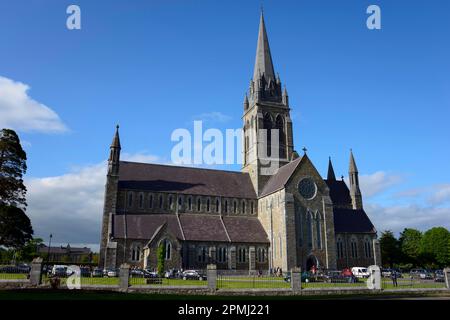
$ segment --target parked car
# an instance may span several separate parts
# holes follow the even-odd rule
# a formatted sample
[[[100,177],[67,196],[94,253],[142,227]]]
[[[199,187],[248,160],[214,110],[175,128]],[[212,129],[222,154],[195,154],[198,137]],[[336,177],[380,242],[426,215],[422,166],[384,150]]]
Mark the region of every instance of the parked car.
[[[424,269],[413,269],[410,271],[410,275],[412,278],[416,278],[424,280],[429,280],[433,279],[433,275],[431,273]]]
[[[106,272],[106,276],[109,277],[118,277],[119,275],[119,269],[115,269],[111,268],[112,269],[107,269]]]
[[[207,278],[198,271],[194,270],[187,270],[182,272],[181,277],[184,280],[192,279],[197,280],[204,280]]]
[[[164,277],[167,278],[179,278],[181,273],[180,272],[179,270],[175,269],[171,269],[167,271],[166,270]]]
[[[392,274],[392,269],[384,268],[382,269],[381,270],[381,276],[383,277],[390,278]]]
[[[67,266],[63,265],[54,265],[51,271],[51,275],[53,276],[62,277],[66,277],[67,275]]]
[[[140,269],[131,269],[130,272],[130,276],[136,278],[144,278],[144,270]]]
[[[89,267],[80,267],[80,273],[81,277],[90,277],[91,275],[91,271]]]
[[[353,267],[351,270],[353,275],[358,278],[368,278],[370,275],[368,269],[364,267]]]
[[[103,277],[104,275],[103,270],[100,268],[95,268],[92,273],[92,277]]]
[[[335,270],[329,270],[324,273],[325,275],[325,282],[332,283],[343,283],[348,282],[348,277],[343,276],[341,271]]]
[[[144,270],[144,277],[147,278],[159,278],[159,277],[158,273],[149,269],[145,269],[147,270]]]
[[[443,270],[436,270],[434,274],[434,281],[437,282],[445,282],[445,276]]]

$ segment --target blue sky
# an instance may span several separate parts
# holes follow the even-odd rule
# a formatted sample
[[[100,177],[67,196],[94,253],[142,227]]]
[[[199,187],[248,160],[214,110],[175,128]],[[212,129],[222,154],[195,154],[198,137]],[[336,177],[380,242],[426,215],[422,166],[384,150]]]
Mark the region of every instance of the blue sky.
[[[102,167],[100,163],[106,159],[116,122],[121,124],[122,151],[130,158],[168,162],[173,144],[169,139],[175,128],[191,128],[194,119],[206,119],[205,128],[240,128],[243,96],[252,77],[261,1],[204,1],[184,0],[138,1],[112,0],[108,1],[16,0],[0,2],[0,77],[29,86],[28,97],[52,110],[56,129],[50,126],[33,127],[26,123],[0,121],[1,125],[15,128],[24,142],[29,158],[27,179],[33,183],[29,213],[35,223],[36,234],[44,236],[52,231],[44,217],[45,205],[36,195],[36,187],[41,193],[49,176],[78,178],[83,170]],[[441,220],[424,222],[423,218],[432,210],[439,210],[439,220],[448,217],[450,200],[450,151],[448,147],[450,108],[450,26],[448,1],[392,1],[331,0],[327,1],[264,1],[265,18],[275,68],[289,92],[294,128],[294,140],[297,151],[304,146],[319,171],[325,176],[328,156],[332,156],[337,176],[347,175],[349,150],[353,148],[360,173],[366,176],[366,193],[371,213],[383,221],[398,208],[407,218],[409,210],[418,216],[414,227],[429,227]],[[82,30],[66,29],[66,7],[75,3],[81,7]],[[371,4],[380,5],[382,15],[382,30],[368,30],[366,8]],[[81,236],[69,236],[60,231],[59,241],[84,242]],[[60,215],[78,215],[62,204]],[[86,242],[93,243],[98,236],[91,233]],[[100,212],[84,212],[81,216],[100,215]],[[401,229],[398,224],[379,227]],[[223,169],[240,170],[236,164]],[[70,189],[71,196],[83,191]],[[441,225],[450,226],[449,221],[442,220]]]

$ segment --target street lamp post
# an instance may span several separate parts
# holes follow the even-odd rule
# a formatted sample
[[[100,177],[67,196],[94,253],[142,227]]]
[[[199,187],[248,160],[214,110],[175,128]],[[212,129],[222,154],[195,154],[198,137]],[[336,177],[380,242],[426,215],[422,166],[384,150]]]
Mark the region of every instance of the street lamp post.
[[[49,262],[50,258],[49,260],[50,256],[50,250],[51,246],[52,234],[50,234],[49,239],[49,243],[47,257],[47,262]]]

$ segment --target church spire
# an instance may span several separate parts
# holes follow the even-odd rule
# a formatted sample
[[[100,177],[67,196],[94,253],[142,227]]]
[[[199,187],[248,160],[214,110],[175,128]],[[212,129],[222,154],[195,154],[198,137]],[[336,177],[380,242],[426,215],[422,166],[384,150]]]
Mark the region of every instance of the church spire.
[[[259,78],[263,76],[267,82],[276,80],[275,75],[268,39],[267,33],[266,31],[263,12],[261,12],[259,30],[257,47],[253,79],[255,81],[259,80]]]
[[[336,178],[333,166],[332,164],[331,157],[329,157],[328,171],[327,178],[328,181],[336,181]]]
[[[121,148],[119,134],[119,125],[117,125],[116,128],[115,134],[112,141],[110,148],[110,153],[108,161],[108,175],[118,175],[119,170],[120,154]]]
[[[361,191],[360,190],[359,185],[359,181],[358,172],[355,160],[353,154],[352,150],[350,150],[350,155],[349,174],[350,190],[350,194],[352,199],[352,203],[353,209],[361,209],[363,208]]]

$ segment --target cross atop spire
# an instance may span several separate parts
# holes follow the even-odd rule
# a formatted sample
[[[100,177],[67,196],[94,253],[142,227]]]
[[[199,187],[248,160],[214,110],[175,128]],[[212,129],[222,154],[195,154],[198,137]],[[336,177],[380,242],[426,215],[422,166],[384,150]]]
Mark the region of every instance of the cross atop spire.
[[[259,30],[257,47],[255,63],[254,70],[253,80],[256,81],[262,76],[264,75],[266,81],[268,82],[271,80],[276,80],[275,75],[269,44],[268,38],[265,25],[263,9],[261,7],[261,12]]]
[[[329,157],[328,172],[327,176],[327,180],[332,181],[336,181],[336,178],[334,170],[331,159],[331,157]]]

